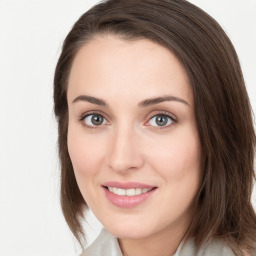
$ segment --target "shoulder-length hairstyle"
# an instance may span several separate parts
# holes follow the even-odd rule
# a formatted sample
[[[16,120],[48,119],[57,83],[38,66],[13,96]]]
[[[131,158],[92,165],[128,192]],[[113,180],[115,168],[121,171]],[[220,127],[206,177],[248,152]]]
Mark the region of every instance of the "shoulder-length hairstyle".
[[[83,247],[84,231],[81,224],[84,217],[83,209],[86,204],[77,185],[67,147],[68,115],[67,94],[68,79],[73,60],[81,47],[97,36],[112,35],[124,40],[131,40],[148,39],[169,49],[182,63],[188,75],[194,96],[197,125],[203,151],[205,155],[205,161],[201,186],[194,202],[195,210],[191,223],[186,233],[186,238],[194,236],[197,248],[215,238],[224,239],[237,255],[242,255],[243,250],[249,251],[256,248],[256,215],[251,203],[251,197],[255,176],[253,166],[255,151],[255,132],[253,127],[252,112],[238,58],[235,50],[227,35],[216,21],[201,9],[184,0],[107,0],[96,5],[80,17],[66,37],[55,71],[54,84],[54,108],[58,124],[58,130],[59,154],[61,166],[61,204],[64,216],[72,232]]]

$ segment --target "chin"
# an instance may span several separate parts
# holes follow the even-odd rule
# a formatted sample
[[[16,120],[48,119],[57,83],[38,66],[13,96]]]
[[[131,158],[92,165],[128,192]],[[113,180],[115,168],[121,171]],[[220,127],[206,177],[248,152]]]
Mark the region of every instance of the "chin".
[[[146,227],[145,223],[138,225],[138,223],[132,223],[128,222],[126,223],[115,223],[111,225],[104,225],[104,226],[110,233],[116,237],[126,239],[141,239],[149,236],[154,232],[152,227]]]

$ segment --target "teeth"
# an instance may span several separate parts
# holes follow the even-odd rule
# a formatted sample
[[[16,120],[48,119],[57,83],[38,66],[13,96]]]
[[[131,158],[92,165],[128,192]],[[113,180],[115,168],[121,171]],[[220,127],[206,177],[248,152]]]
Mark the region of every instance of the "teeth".
[[[142,193],[145,193],[149,191],[148,189],[144,188],[142,191]]]
[[[136,195],[136,189],[127,189],[126,192],[127,197],[128,196],[132,196]],[[139,194],[141,194],[140,192]],[[125,191],[125,190],[124,189],[124,191]]]
[[[123,189],[118,188],[116,191],[116,194],[123,196],[125,196],[126,195],[126,191]]]
[[[138,188],[126,189],[124,189],[113,187],[108,187],[108,190],[113,193],[120,196],[132,196],[139,195],[145,193],[146,193],[152,189],[143,188],[145,189]]]

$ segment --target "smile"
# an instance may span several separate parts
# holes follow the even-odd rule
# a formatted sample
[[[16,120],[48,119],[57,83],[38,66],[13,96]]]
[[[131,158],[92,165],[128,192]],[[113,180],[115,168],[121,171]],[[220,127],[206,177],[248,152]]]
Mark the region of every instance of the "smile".
[[[126,183],[113,182],[109,182],[104,184],[103,184],[102,188],[104,189],[105,195],[109,202],[114,205],[118,207],[125,208],[130,208],[135,207],[141,204],[146,201],[150,200],[150,198],[154,193],[157,189],[157,187],[152,186],[144,184],[132,182]]]
[[[122,196],[132,196],[139,195],[145,193],[146,193],[152,189],[145,188],[143,189],[141,188],[137,188],[125,189],[114,187],[107,187],[109,191],[117,195]]]

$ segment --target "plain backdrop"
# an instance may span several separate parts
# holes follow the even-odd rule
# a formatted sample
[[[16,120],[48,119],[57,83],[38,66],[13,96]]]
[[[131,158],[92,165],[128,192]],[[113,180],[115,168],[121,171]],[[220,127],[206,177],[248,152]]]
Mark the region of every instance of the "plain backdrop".
[[[75,21],[87,10],[99,1],[77,0],[0,0],[0,162],[0,256],[36,256],[40,255],[49,256],[74,256],[79,254],[80,250],[67,226],[61,213],[59,201],[59,167],[57,155],[57,139],[56,124],[53,112],[52,89],[52,84],[55,65],[60,52],[63,40]],[[256,19],[256,0],[190,0],[209,13],[219,22],[230,37],[238,53],[245,78],[248,91],[254,111],[256,113],[256,46],[256,33],[255,29]],[[88,222],[88,240],[90,244],[101,229],[101,225],[91,215]]]

